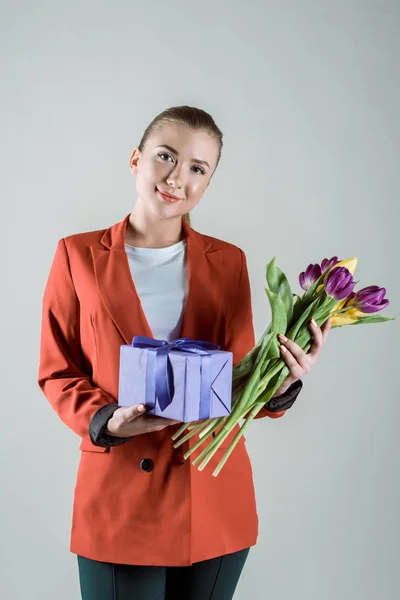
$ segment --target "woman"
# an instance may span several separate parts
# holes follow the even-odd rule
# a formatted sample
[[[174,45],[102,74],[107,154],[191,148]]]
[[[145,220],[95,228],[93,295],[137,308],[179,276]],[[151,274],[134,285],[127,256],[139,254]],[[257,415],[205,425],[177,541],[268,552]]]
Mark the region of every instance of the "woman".
[[[221,158],[222,134],[209,114],[192,106],[173,107],[158,115],[150,124],[130,159],[130,168],[136,179],[137,201],[130,215],[107,229],[71,235],[59,240],[43,298],[39,386],[63,422],[82,438],[80,460],[75,489],[70,551],[77,554],[83,600],[165,599],[174,600],[227,600],[232,598],[250,547],[257,543],[258,525],[251,466],[243,438],[216,479],[211,473],[238,429],[233,431],[205,470],[200,471],[183,458],[190,442],[174,450],[171,436],[179,426],[178,422],[146,414],[140,397],[132,407],[117,407],[120,345],[131,343],[135,334],[170,340],[182,337],[212,342],[233,353],[234,365],[255,345],[248,271],[244,252],[233,244],[199,233],[190,226],[189,213],[201,199]],[[314,345],[307,355],[292,341],[283,339],[282,354],[291,372],[258,417],[280,418],[294,402],[302,386],[301,378],[314,364],[329,332],[330,321],[321,329],[313,325]]]

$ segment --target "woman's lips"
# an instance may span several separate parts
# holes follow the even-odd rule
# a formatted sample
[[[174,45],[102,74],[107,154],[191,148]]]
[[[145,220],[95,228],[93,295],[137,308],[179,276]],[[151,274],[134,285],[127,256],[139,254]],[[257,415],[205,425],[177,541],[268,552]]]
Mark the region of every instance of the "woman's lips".
[[[179,198],[173,197],[160,191],[158,188],[157,191],[163,200],[169,203],[174,203],[178,202],[183,199]]]

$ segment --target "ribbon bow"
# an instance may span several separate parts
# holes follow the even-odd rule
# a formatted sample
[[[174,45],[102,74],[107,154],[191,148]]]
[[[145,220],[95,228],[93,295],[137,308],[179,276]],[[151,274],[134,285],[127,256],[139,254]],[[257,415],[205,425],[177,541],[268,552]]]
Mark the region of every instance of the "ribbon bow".
[[[149,352],[148,356],[147,377],[151,377],[153,372],[155,375],[155,389],[161,410],[163,411],[171,404],[174,392],[173,379],[171,368],[168,358],[169,353],[173,350],[188,352],[203,356],[201,363],[201,374],[200,407],[199,420],[204,419],[208,417],[211,400],[211,355],[208,350],[219,350],[220,346],[205,341],[195,340],[186,337],[177,339],[170,342],[143,336],[134,336],[131,346],[139,348],[147,348]],[[153,408],[155,403],[152,399],[148,404]]]

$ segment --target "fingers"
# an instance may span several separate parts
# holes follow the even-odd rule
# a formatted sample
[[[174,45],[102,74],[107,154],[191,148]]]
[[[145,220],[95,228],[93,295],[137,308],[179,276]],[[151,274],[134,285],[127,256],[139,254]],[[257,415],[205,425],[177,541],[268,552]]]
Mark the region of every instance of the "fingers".
[[[313,319],[312,319],[310,323],[310,327],[314,340],[313,339],[313,344],[310,351],[311,354],[316,352],[317,351],[321,348],[322,348],[324,341],[323,333],[321,329],[316,323]]]
[[[281,350],[281,354],[289,368],[292,376],[300,378],[305,374],[310,372],[311,366],[315,363],[319,353],[325,343],[331,327],[333,317],[329,317],[321,329],[313,318],[310,322],[310,327],[313,337],[313,343],[307,355],[299,345],[279,334],[279,338],[282,343]]]
[[[322,330],[314,321],[315,324],[313,324],[313,319],[310,323],[310,328],[312,332],[314,340],[309,352],[309,355],[315,359],[325,343],[330,330],[331,329],[332,317],[328,317],[330,318],[323,324]]]
[[[308,373],[311,367],[309,357],[298,344],[282,335],[278,335],[283,345],[280,348],[282,357],[290,369],[291,375],[298,378],[302,377],[304,373]]]
[[[308,361],[307,355],[296,343],[297,349],[294,346],[290,345],[291,351],[286,347],[287,341],[283,351],[281,347],[281,354],[283,359],[289,368],[290,369],[290,373],[294,379],[300,379],[305,373],[309,373],[311,367]]]
[[[331,329],[333,319],[331,315],[329,318],[324,324],[322,328],[322,331],[324,340],[324,344],[325,342],[329,333]]]
[[[121,416],[125,417],[122,419],[127,422],[130,422],[142,415],[146,412],[146,408],[143,404],[139,403],[126,408],[126,412]]]
[[[115,411],[109,422],[108,427],[109,431],[114,435],[124,436],[134,436],[155,431],[159,431],[169,426],[177,424],[181,424],[181,421],[166,418],[153,415],[147,413],[146,406],[142,404],[137,404],[127,407],[121,407]]]
[[[133,422],[140,416],[145,417],[141,422],[141,428],[143,428],[143,432],[159,431],[169,426],[183,423],[178,420],[161,417],[154,415],[146,414],[146,406],[140,403],[127,407],[122,407],[114,413],[117,422],[122,426],[125,424]]]

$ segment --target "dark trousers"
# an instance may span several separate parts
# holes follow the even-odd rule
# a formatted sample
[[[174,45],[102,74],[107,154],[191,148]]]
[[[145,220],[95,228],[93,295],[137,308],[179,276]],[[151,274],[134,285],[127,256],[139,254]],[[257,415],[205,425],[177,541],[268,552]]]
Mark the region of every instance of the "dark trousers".
[[[124,565],[101,562],[78,556],[79,575],[82,600],[231,600],[233,596],[250,548],[233,553],[196,563],[186,567],[165,567]]]

